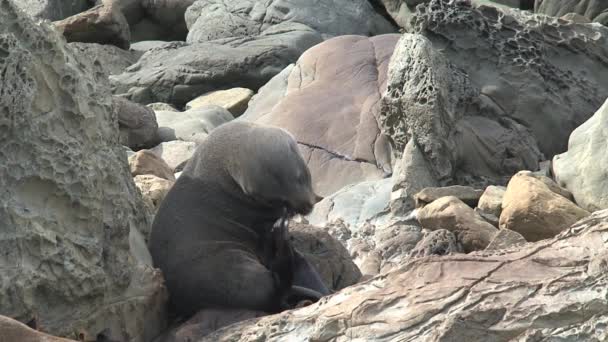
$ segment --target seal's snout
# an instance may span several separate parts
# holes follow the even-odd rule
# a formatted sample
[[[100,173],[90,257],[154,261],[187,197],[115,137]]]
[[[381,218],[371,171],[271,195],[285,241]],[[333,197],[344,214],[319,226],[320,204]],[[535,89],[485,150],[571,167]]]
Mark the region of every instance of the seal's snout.
[[[304,201],[299,203],[295,204],[294,208],[293,208],[296,213],[303,215],[307,215],[311,213],[314,205],[313,203],[306,201]]]

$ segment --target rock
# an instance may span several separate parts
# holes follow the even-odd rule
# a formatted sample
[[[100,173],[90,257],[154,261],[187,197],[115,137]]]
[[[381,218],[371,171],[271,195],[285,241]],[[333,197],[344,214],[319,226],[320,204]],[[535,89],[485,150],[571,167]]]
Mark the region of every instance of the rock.
[[[422,239],[416,244],[415,248],[411,250],[410,257],[415,258],[426,257],[432,255],[447,255],[459,253],[463,253],[463,249],[462,245],[451,231],[444,229],[438,229],[426,233]]]
[[[356,265],[351,259],[349,253],[341,243],[330,235],[324,229],[304,224],[299,224],[291,223],[289,229],[293,246],[306,257],[319,273],[326,286],[332,290],[339,290],[358,282],[361,277],[361,273]]]
[[[500,229],[491,242],[486,248],[486,251],[507,249],[516,246],[526,243],[526,239],[520,234],[514,231],[507,229]]]
[[[132,177],[139,175],[153,175],[166,180],[172,181],[176,180],[174,176],[173,171],[162,158],[161,158],[154,153],[148,150],[140,150],[128,158]]]
[[[249,88],[255,91],[297,58],[306,50],[323,40],[318,33],[302,25],[283,29],[278,24],[276,30],[265,31],[263,35],[252,38],[235,39],[192,44],[188,45],[181,42],[168,43],[148,51],[132,66],[123,74],[111,77],[114,93],[123,94],[138,103],[166,102],[181,108],[188,102],[201,94],[215,90],[237,87]]]
[[[163,111],[168,112],[166,111],[174,112],[178,112],[180,111],[173,106],[169,104],[158,102],[157,103],[153,103],[146,105],[149,108],[156,112],[157,111]]]
[[[151,174],[135,175],[134,180],[135,184],[139,189],[148,208],[152,213],[156,213],[162,201],[175,182],[174,180],[168,180]],[[151,230],[149,226],[148,229],[142,232],[147,242]]]
[[[249,0],[236,0],[228,2],[221,0],[199,0],[189,7],[185,16],[189,31],[187,40],[189,43],[202,42],[225,38],[246,37],[255,36],[275,26],[295,23],[306,26],[326,37],[354,34],[359,35],[374,35],[397,32],[391,23],[374,10],[367,0],[320,0],[313,5],[307,0],[279,0],[275,1]]]
[[[252,90],[245,88],[232,88],[232,89],[216,91],[204,94],[187,103],[186,106],[186,110],[195,109],[211,105],[216,105],[227,109],[235,118],[243,114],[247,108],[248,104],[254,93]]]
[[[277,126],[286,129],[294,135],[299,144],[312,175],[314,189],[322,197],[333,193],[347,185],[369,180],[375,180],[392,175],[390,142],[380,133],[377,121],[380,98],[385,89],[386,69],[395,44],[400,36],[392,34],[368,37],[350,35],[333,38],[311,48],[302,55],[287,77],[286,88],[278,89],[274,85],[269,92],[279,91],[283,96],[269,95],[263,89],[251,102],[251,107],[239,119]],[[267,95],[280,101],[273,103],[266,101],[266,106],[256,105],[257,101],[263,101]]]
[[[77,342],[75,341],[52,336],[46,334],[32,329],[26,325],[19,322],[8,317],[0,315],[0,330],[2,333],[0,337],[0,342],[11,342],[15,341],[22,342]]]
[[[131,50],[136,51],[143,54],[144,53],[150,50],[167,46],[170,46],[175,43],[169,41],[153,40],[146,40],[142,41],[132,42],[131,46],[130,47]]]
[[[457,198],[472,208],[476,207],[484,191],[472,188],[467,186],[453,185],[454,186],[440,187],[432,187],[424,188],[414,196],[417,208],[422,207],[442,197],[452,196]]]
[[[57,0],[20,0],[14,2],[16,6],[29,15],[34,17],[37,19],[47,19],[52,21],[61,20],[86,10],[91,7],[88,0],[75,0],[71,1]]]
[[[500,11],[493,7],[471,5],[464,1],[449,1],[432,0],[427,4],[420,4],[415,34],[405,34],[398,43],[389,67],[387,91],[384,96],[380,119],[382,131],[392,139],[398,152],[413,137],[429,163],[440,186],[453,184],[468,185],[480,188],[489,185],[504,185],[513,174],[522,169],[538,170],[538,162],[565,150],[566,137],[592,113],[608,96],[607,29],[598,25],[581,25],[518,11]]]
[[[499,227],[499,216],[497,216],[493,214],[487,213],[482,210],[478,207],[474,208],[474,210],[476,213],[480,215],[483,219],[497,228]]]
[[[569,227],[575,222],[589,215],[589,212],[579,207],[564,197],[552,191],[546,184],[527,173],[521,171],[510,180],[502,202],[502,212],[500,216],[500,228],[513,230],[519,233],[528,241],[536,241],[553,237]]]
[[[88,10],[54,23],[58,30],[62,32],[68,42],[77,42],[107,44],[111,44],[123,49],[128,49],[130,44],[130,29],[125,17],[117,8],[110,4],[103,4],[95,6]]]
[[[418,209],[417,218],[423,228],[433,230],[442,229],[446,229],[454,233],[466,253],[485,249],[498,231],[494,226],[487,222],[472,209],[463,202],[457,198],[452,196],[447,196],[439,199],[429,204],[422,208]]]
[[[605,1],[593,0],[536,0],[534,8],[535,12],[557,17],[572,13],[578,14],[583,16],[590,20],[604,25],[608,25],[608,5]]]
[[[151,259],[140,232],[150,226],[152,218],[147,212],[130,175],[124,150],[118,143],[118,123],[112,109],[112,100],[107,79],[101,68],[67,46],[64,39],[46,22],[37,23],[16,8],[12,1],[0,0],[0,67],[3,86],[0,94],[0,187],[4,193],[0,197],[0,294],[0,313],[26,323],[35,317],[43,331],[53,335],[75,338],[82,336],[94,339],[101,334],[112,340],[139,342],[147,341],[159,334],[166,324],[165,295],[161,274],[151,267]]]
[[[209,105],[207,106],[189,110],[185,112],[156,111],[156,117],[159,125],[158,132],[159,139],[163,142],[177,140],[190,141],[199,143],[203,141],[211,131],[221,125],[234,119],[228,110],[216,105]]]
[[[114,95],[112,98],[114,110],[118,118],[120,133],[120,143],[134,149],[149,147],[158,142],[158,123],[154,111],[147,107],[130,101]]]
[[[141,0],[141,5],[143,8],[147,17],[152,21],[159,24],[164,29],[164,38],[168,40],[185,40],[188,30],[184,17],[187,9],[196,1],[194,0]]]
[[[371,341],[497,341],[600,341],[604,339],[605,327],[608,322],[608,281],[606,269],[608,243],[604,237],[608,224],[608,211],[603,211],[577,224],[557,238],[498,253],[481,252],[464,255],[418,258],[389,273],[345,289],[308,307],[231,325],[207,337],[204,341],[226,341],[301,340],[303,335],[310,340],[333,341]]]
[[[89,56],[95,59],[94,63],[100,65],[106,75],[114,75],[122,73],[129,66],[135,63],[139,59],[140,55],[138,52],[132,51],[127,51],[119,48],[113,45],[103,45],[95,43],[86,43],[75,42],[67,44],[75,51],[77,51],[81,54]]]
[[[500,186],[495,186],[491,185],[486,188],[479,200],[478,207],[481,210],[485,212],[493,215],[499,218],[502,211],[502,204],[504,195],[506,191],[506,187]]]
[[[388,212],[389,201],[392,184],[391,179],[388,178],[377,181],[368,181],[346,187],[332,195],[326,197],[315,205],[312,213],[306,216],[311,225],[319,226],[323,227],[330,223],[341,220],[349,227],[360,227],[366,222],[374,222],[374,219],[379,217]]]
[[[177,166],[191,158],[197,145],[193,142],[183,141],[171,141],[162,143],[155,147],[149,150],[163,159],[167,164],[170,168],[174,170]]]
[[[605,152],[605,147],[608,140],[608,132],[606,132],[606,126],[608,122],[608,100],[602,107],[586,122],[573,131],[569,140],[568,151],[553,158],[553,170],[557,182],[571,192],[577,204],[587,210],[593,212],[601,209],[608,208],[608,180],[606,176],[608,169],[608,158]]]
[[[438,185],[434,178],[432,171],[429,164],[425,159],[416,142],[416,139],[410,139],[406,146],[402,156],[393,174],[393,184],[390,202],[391,212],[400,215],[405,215],[415,208],[414,195],[423,189],[429,187],[433,187]]]
[[[388,225],[376,229],[374,237],[375,245],[374,251],[379,251],[380,257],[380,267],[377,273],[385,273],[397,267],[405,262],[409,259],[411,253],[423,238],[422,230],[417,225],[405,223],[401,221],[397,221]]]
[[[590,19],[582,15],[575,13],[568,13],[560,17],[560,19],[567,20],[577,23],[582,24],[591,23]]]
[[[140,0],[95,0],[95,4],[109,4],[115,7],[123,14],[130,26],[135,25],[142,20],[145,14],[141,5],[142,1]]]

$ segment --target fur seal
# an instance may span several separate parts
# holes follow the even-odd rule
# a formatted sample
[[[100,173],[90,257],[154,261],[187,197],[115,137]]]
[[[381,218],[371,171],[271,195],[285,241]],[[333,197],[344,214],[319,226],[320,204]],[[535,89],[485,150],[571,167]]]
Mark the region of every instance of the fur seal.
[[[312,188],[310,173],[300,153],[295,139],[286,130],[240,121],[233,121],[217,127],[198,148],[161,204],[154,220],[150,240],[150,249],[155,266],[162,269],[170,296],[170,310],[179,315],[191,315],[204,308],[241,308],[269,312],[281,311],[289,296],[298,295],[304,300],[330,294],[310,263],[291,247],[285,231],[286,217],[294,213],[305,214],[310,212],[317,198]]]

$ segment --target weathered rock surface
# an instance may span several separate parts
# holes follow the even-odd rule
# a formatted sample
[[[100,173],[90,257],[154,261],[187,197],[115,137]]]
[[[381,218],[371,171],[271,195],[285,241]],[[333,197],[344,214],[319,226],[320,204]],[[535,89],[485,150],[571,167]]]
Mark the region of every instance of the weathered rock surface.
[[[90,9],[54,23],[54,24],[63,34],[68,42],[83,42],[88,43],[111,44],[123,49],[128,49],[130,44],[130,31],[128,23],[121,11],[111,4],[103,4],[97,5]]]
[[[124,150],[118,143],[118,123],[112,111],[112,100],[105,74],[87,59],[73,52],[55,30],[46,23],[36,24],[16,8],[11,1],[0,0],[0,72],[2,79],[0,95],[0,187],[4,193],[0,199],[0,314],[26,322],[35,317],[44,331],[58,336],[94,338],[102,332],[110,339],[125,341],[147,341],[160,332],[165,325],[164,292],[161,275],[151,267],[151,259],[140,232],[152,224],[130,175]]]
[[[517,11],[504,12],[492,7],[470,5],[465,1],[449,1],[432,0],[427,4],[418,5],[421,12],[417,17],[416,34],[405,34],[397,45],[389,69],[388,83],[380,118],[383,131],[393,139],[397,151],[401,151],[413,136],[431,166],[436,180],[442,185],[453,183],[478,187],[504,184],[512,174],[523,169],[537,170],[539,161],[566,150],[566,138],[572,130],[586,120],[608,96],[608,29],[598,25],[583,25]]]
[[[534,8],[535,12],[558,17],[571,13],[575,13],[581,15],[594,22],[600,23],[604,25],[608,25],[608,3],[602,0],[536,0]]]
[[[554,192],[544,183],[523,170],[517,174],[510,180],[502,202],[502,212],[500,216],[500,228],[513,230],[519,233],[528,241],[536,241],[553,237],[577,221],[589,215],[589,212],[581,208],[563,196]]]
[[[417,208],[422,207],[442,197],[452,196],[457,198],[472,208],[476,207],[484,190],[475,189],[467,186],[453,185],[454,186],[440,187],[432,187],[424,188],[414,196]]]
[[[150,147],[158,142],[158,125],[154,111],[148,107],[133,102],[117,96],[113,96],[112,99],[114,110],[118,118],[120,133],[120,143],[134,149]]]
[[[15,5],[29,15],[34,17],[37,19],[47,19],[52,21],[61,20],[86,10],[91,7],[88,0],[74,0],[70,1],[58,0],[17,0],[19,1],[14,1]]]
[[[171,169],[175,170],[179,165],[189,160],[192,156],[197,145],[193,142],[185,141],[171,141],[162,143],[155,147],[149,150],[163,159]]]
[[[217,0],[198,0],[187,10],[185,18],[189,28],[188,43],[203,42],[223,38],[255,36],[277,25],[288,27],[292,24],[305,25],[326,37],[352,34],[361,35],[375,35],[395,32],[395,28],[388,21],[375,11],[367,0],[318,0],[312,5],[309,0],[279,0],[273,1],[251,0],[235,0],[231,1]]]
[[[422,227],[430,230],[445,229],[454,233],[458,241],[462,244],[463,248],[466,253],[485,249],[492,240],[498,231],[496,228],[486,221],[470,207],[456,197],[448,196],[438,199],[418,210],[417,215],[417,219]]]
[[[418,258],[389,273],[348,288],[311,306],[236,324],[221,330],[199,341],[299,340],[304,336],[312,340],[335,341],[359,340],[390,341],[527,341],[548,340],[571,341],[601,341],[605,339],[605,327],[608,322],[608,277],[606,269],[608,243],[605,238],[608,228],[608,211],[602,211],[578,223],[556,238],[497,253],[480,252],[464,255]]]
[[[26,325],[8,317],[0,315],[0,342],[75,342],[75,341],[52,336],[32,329]]]
[[[207,106],[189,110],[185,112],[161,111],[155,111],[157,121],[159,126],[158,131],[159,140],[164,142],[177,140],[190,141],[199,143],[203,141],[211,131],[221,125],[234,119],[231,113],[225,108],[215,105],[209,105]]]
[[[520,234],[514,231],[507,229],[500,229],[494,236],[492,240],[485,250],[487,251],[496,250],[500,250],[509,248],[526,243],[526,239]]]
[[[606,146],[608,142],[608,133],[606,129],[608,122],[608,101],[586,122],[573,131],[569,140],[568,151],[553,158],[553,172],[558,183],[570,191],[578,205],[591,212],[602,209],[608,208],[608,156],[606,152]]]
[[[462,245],[451,231],[444,229],[440,229],[436,230],[428,231],[409,254],[413,258],[430,256],[431,255],[446,255],[460,253],[464,252]]]
[[[380,97],[386,88],[386,69],[399,35],[382,35],[369,38],[351,35],[333,38],[306,51],[291,70],[283,89],[269,88],[270,95],[263,89],[251,102],[251,106],[239,119],[277,126],[286,129],[294,135],[311,171],[315,191],[322,196],[331,194],[347,185],[367,180],[379,179],[392,174],[390,143],[380,133],[378,122]],[[259,105],[255,103],[264,100],[267,95],[279,101]],[[278,91],[281,95],[272,94]]]
[[[176,181],[172,170],[165,161],[154,153],[148,150],[141,150],[128,157],[131,174],[134,177],[138,175],[152,175],[171,181]]]
[[[484,191],[478,202],[478,208],[485,212],[493,215],[499,218],[502,211],[502,204],[504,195],[506,191],[506,187],[500,186],[492,186],[487,187]]]
[[[198,95],[215,90],[237,87],[245,87],[255,91],[297,58],[310,47],[322,41],[322,37],[318,33],[303,25],[297,26],[291,25],[289,29],[284,29],[277,25],[275,29],[267,30],[262,34],[253,38],[226,39],[188,45],[180,42],[172,42],[147,51],[136,64],[127,69],[125,73],[111,77],[114,93],[123,94],[138,103],[166,102],[181,107]]]
[[[100,66],[108,76],[122,73],[129,66],[137,62],[137,61],[142,54],[136,51],[130,51],[124,50],[113,45],[103,45],[95,43],[86,43],[74,42],[68,44],[71,48],[81,54],[94,59],[94,63]]]
[[[248,104],[254,93],[251,89],[237,87],[226,90],[220,90],[204,94],[187,103],[185,108],[188,110],[203,107],[210,105],[216,105],[227,109],[235,118],[241,115],[246,111]]]

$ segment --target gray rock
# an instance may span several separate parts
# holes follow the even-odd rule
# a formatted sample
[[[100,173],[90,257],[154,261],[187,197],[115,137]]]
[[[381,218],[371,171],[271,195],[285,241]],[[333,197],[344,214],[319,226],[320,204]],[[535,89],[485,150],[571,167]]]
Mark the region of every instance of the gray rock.
[[[110,44],[124,49],[128,49],[130,44],[130,31],[128,23],[126,19],[120,10],[111,3],[97,5],[86,11],[74,15],[59,21],[54,22],[55,27],[61,31],[68,42],[82,42],[89,43]]]
[[[185,141],[171,141],[169,142],[164,142],[155,147],[149,150],[163,159],[167,163],[171,169],[175,170],[176,167],[183,163],[187,162],[192,156],[197,145],[193,142]]]
[[[186,11],[186,20],[189,30],[187,41],[191,43],[209,41],[222,38],[255,36],[278,24],[291,23],[297,23],[305,25],[326,37],[352,34],[359,35],[374,35],[396,32],[392,24],[375,11],[367,0],[318,0],[312,5],[309,0],[277,0],[273,1],[251,0],[198,0]]]
[[[123,94],[138,103],[166,102],[181,108],[189,101],[203,93],[219,89],[231,88],[236,86],[245,87],[256,90],[300,56],[305,50],[321,41],[321,35],[302,25],[291,24],[284,29],[277,25],[275,31],[267,30],[261,35],[254,38],[246,38],[188,45],[177,42],[169,43],[147,51],[136,64],[127,69],[125,73],[111,77],[114,93]]]
[[[169,104],[164,103],[160,102],[155,102],[157,103],[153,103],[146,105],[146,106],[151,109],[155,112],[159,111],[180,112],[176,108]]]
[[[61,20],[86,10],[91,7],[89,1],[90,0],[73,0],[69,1],[61,0],[19,0],[14,2],[16,6],[29,15],[34,17],[37,19],[47,19],[51,21]]]
[[[161,48],[167,46],[171,46],[172,42],[168,41],[156,40],[146,40],[142,41],[138,41],[131,44],[130,47],[131,50],[139,52],[143,54],[149,50],[151,50],[157,48]]]
[[[318,194],[325,196],[333,193],[347,185],[369,180],[375,180],[392,175],[392,153],[389,141],[379,132],[378,123],[380,96],[385,91],[386,69],[395,44],[400,37],[395,34],[370,37],[348,35],[330,39],[308,50],[299,59],[288,75],[282,72],[269,88],[263,90],[251,102],[251,106],[239,119],[286,128],[296,138],[312,175],[314,189]],[[267,96],[279,102],[268,101]],[[287,82],[281,81],[287,76]]]
[[[120,134],[120,140],[121,144],[128,146],[133,149],[145,148],[153,146],[158,142],[158,125],[154,111],[147,107],[127,100],[117,96],[112,96],[113,107],[118,119]]]
[[[453,185],[455,186],[439,187],[432,187],[424,188],[414,196],[417,208],[424,206],[440,198],[448,196],[454,196],[472,208],[476,207],[483,192],[483,190],[476,189],[467,186]]]
[[[608,101],[586,122],[574,130],[570,137],[568,151],[553,158],[553,170],[557,182],[571,192],[576,203],[583,208],[591,212],[602,209],[608,208],[608,179],[606,175],[608,171],[608,157],[606,153],[606,145],[608,141],[608,133],[606,129],[608,122]]]
[[[492,7],[475,7],[462,1],[447,2],[433,0],[421,6],[416,25],[417,34],[403,36],[397,46],[389,67],[389,79],[380,118],[384,132],[392,138],[399,152],[413,135],[431,166],[440,185],[453,183],[481,187],[491,184],[505,184],[510,176],[520,169],[538,170],[538,161],[565,150],[566,137],[595,110],[608,95],[608,29],[598,25],[580,25],[537,16],[519,11],[502,12]]]
[[[161,274],[151,267],[151,259],[140,232],[150,225],[152,217],[146,210],[130,175],[124,150],[118,143],[118,123],[112,111],[112,101],[107,80],[101,68],[66,46],[65,40],[47,23],[35,23],[16,8],[11,1],[0,0],[0,68],[3,72],[0,96],[0,187],[4,193],[0,197],[0,289],[0,311],[4,315],[26,322],[35,317],[44,331],[56,335],[94,339],[101,333],[114,340],[139,342],[148,341],[166,326],[165,295]]]
[[[604,25],[608,25],[608,2],[601,0],[536,0],[534,8],[535,12],[558,17],[571,13],[575,13],[583,16],[594,22],[600,23]]]
[[[416,245],[409,255],[413,258],[418,258],[433,255],[447,255],[459,253],[463,253],[464,251],[461,243],[457,241],[456,236],[451,231],[444,229],[439,229],[437,230],[429,231],[424,236]]]
[[[203,141],[211,131],[221,125],[234,119],[231,113],[225,108],[215,105],[210,105],[203,107],[189,110],[185,112],[161,111],[156,111],[156,117],[159,125],[158,132],[159,139],[163,142],[177,140],[190,141],[199,143]]]
[[[577,224],[557,238],[506,251],[482,252],[465,255],[434,256],[415,259],[389,273],[347,288],[317,304],[296,310],[234,324],[207,337],[204,341],[297,341],[306,338],[316,341],[513,341],[604,341],[608,322],[608,281],[606,270],[608,244],[604,235],[608,227],[608,211],[603,211]]]
[[[483,193],[479,200],[478,207],[482,211],[495,216],[499,218],[502,211],[502,204],[504,195],[506,191],[506,187],[502,186],[488,186]]]
[[[500,229],[497,234],[495,234],[494,238],[491,242],[486,248],[486,251],[507,249],[516,246],[521,245],[526,243],[525,238],[520,234],[514,231],[507,229]]]
[[[393,175],[393,184],[390,202],[391,212],[400,215],[406,215],[415,208],[414,195],[424,188],[437,186],[437,184],[430,166],[424,157],[417,144],[415,139],[410,139],[406,145],[405,149]]]
[[[113,45],[103,45],[95,43],[88,43],[75,42],[67,44],[76,52],[94,59],[94,63],[102,68],[107,75],[115,75],[124,72],[127,67],[137,62],[141,54],[135,51],[130,51],[124,50]]]

